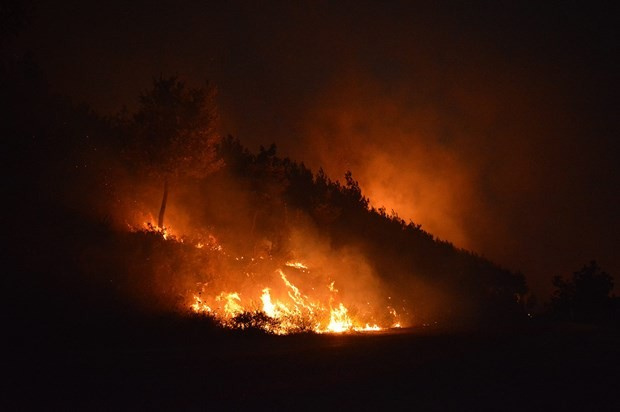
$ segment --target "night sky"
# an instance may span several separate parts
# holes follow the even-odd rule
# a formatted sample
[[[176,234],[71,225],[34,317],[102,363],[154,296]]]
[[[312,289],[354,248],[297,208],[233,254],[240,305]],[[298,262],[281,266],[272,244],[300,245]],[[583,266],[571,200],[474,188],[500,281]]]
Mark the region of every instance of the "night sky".
[[[594,2],[462,2],[438,5],[404,1],[229,2],[109,1],[99,1],[33,2],[19,38],[20,47],[30,50],[54,89],[107,115],[136,105],[138,96],[156,77],[177,74],[195,85],[208,79],[218,87],[222,134],[232,134],[252,149],[275,142],[280,154],[324,169],[336,180],[349,168],[374,206],[385,206],[441,238],[481,254],[510,269],[524,271],[532,290],[543,297],[548,296],[551,276],[575,271],[592,258],[620,281],[620,220],[617,216],[620,199],[618,72],[618,14]]]

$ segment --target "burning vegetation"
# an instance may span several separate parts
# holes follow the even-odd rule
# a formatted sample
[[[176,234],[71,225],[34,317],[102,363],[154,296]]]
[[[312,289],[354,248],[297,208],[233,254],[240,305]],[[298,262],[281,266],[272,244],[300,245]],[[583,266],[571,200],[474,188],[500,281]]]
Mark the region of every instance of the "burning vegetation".
[[[82,234],[59,244],[59,255],[72,257],[68,264],[58,268],[59,280],[47,280],[70,295],[83,294],[88,305],[94,304],[90,296],[114,296],[112,306],[157,313],[173,313],[205,317],[226,328],[258,330],[274,334],[370,331],[439,323],[446,326],[508,321],[524,317],[523,296],[528,292],[522,275],[503,269],[484,258],[435,238],[418,224],[403,221],[396,213],[372,207],[349,171],[342,183],[327,176],[323,171],[313,172],[301,163],[277,156],[275,144],[253,154],[234,138],[217,136],[211,89],[188,89],[175,78],[155,81],[154,89],[144,94],[138,114],[105,121],[86,111],[75,129],[57,131],[67,135],[68,148],[57,147],[54,140],[34,141],[33,163],[49,173],[37,175],[36,186],[62,216],[72,215]],[[64,181],[63,188],[51,183]]]
[[[216,159],[223,165],[208,176],[177,186],[168,214],[169,227],[159,228],[150,214],[129,214],[121,203],[116,214],[122,217],[122,223],[184,253],[185,257],[172,264],[159,264],[154,270],[159,273],[162,267],[177,267],[176,273],[164,274],[163,290],[176,285],[167,305],[181,311],[188,310],[213,319],[222,326],[237,329],[257,329],[272,333],[369,331],[440,323],[445,325],[513,319],[522,315],[521,298],[527,292],[522,276],[497,267],[485,259],[438,240],[412,222],[406,223],[396,215],[372,208],[349,172],[343,184],[332,180],[321,171],[315,174],[303,165],[277,156],[274,145],[253,155],[233,137],[220,139],[216,148]],[[158,201],[155,191],[116,195],[123,199],[131,199],[130,209],[147,210]]]
[[[308,240],[314,235],[308,229],[290,228],[286,249],[276,251],[272,243],[264,238],[245,256],[231,249],[234,245],[223,246],[214,235],[196,232],[192,235],[181,235],[171,228],[160,228],[149,221],[139,228],[130,228],[135,234],[166,248],[177,249],[172,265],[177,267],[177,273],[165,277],[160,286],[164,291],[174,284],[174,294],[167,306],[181,312],[188,310],[212,319],[221,326],[232,329],[251,329],[279,335],[304,332],[331,333],[374,331],[401,327],[401,314],[408,314],[404,304],[397,308],[358,251],[344,249],[335,254],[321,239]],[[155,271],[170,264],[156,263]],[[304,261],[294,260],[296,256],[303,256]],[[152,279],[162,279],[158,274]]]

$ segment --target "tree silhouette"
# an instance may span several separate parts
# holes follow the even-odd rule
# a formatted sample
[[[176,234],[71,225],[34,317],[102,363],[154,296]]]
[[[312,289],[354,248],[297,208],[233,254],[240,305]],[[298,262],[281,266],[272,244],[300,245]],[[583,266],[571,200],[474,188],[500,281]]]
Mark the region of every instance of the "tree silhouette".
[[[560,318],[578,321],[592,322],[604,319],[610,312],[612,299],[609,294],[613,288],[613,278],[599,267],[597,262],[593,260],[578,271],[573,273],[572,278],[567,280],[559,276],[553,277],[553,284],[556,288],[552,300],[552,308],[555,314]]]
[[[345,173],[343,182],[333,180],[321,169],[314,173],[302,163],[278,157],[274,145],[268,148],[261,147],[258,154],[251,153],[236,139],[229,136],[220,142],[218,150],[227,165],[213,179],[229,173],[226,179],[233,177],[249,198],[252,205],[253,218],[248,222],[248,231],[256,239],[268,239],[273,246],[270,251],[275,258],[288,259],[287,233],[299,223],[304,228],[309,219],[327,240],[331,248],[338,250],[353,247],[361,252],[377,274],[392,290],[393,300],[410,302],[419,319],[432,321],[504,323],[526,319],[524,302],[528,289],[523,274],[511,272],[476,254],[457,248],[450,243],[436,238],[422,229],[420,224],[404,221],[397,213],[371,207],[360,186],[350,171]],[[434,290],[440,290],[460,307],[458,311],[453,310],[451,305],[436,305],[437,297],[419,290],[420,283]]]
[[[163,194],[158,219],[158,227],[163,227],[170,180],[180,176],[203,177],[217,169],[221,164],[216,160],[215,145],[219,139],[215,129],[215,123],[217,116],[214,100],[214,88],[209,86],[194,88],[188,88],[176,77],[155,80],[152,88],[141,95],[139,111],[135,115],[133,121],[135,144],[132,156],[152,174],[163,181]]]

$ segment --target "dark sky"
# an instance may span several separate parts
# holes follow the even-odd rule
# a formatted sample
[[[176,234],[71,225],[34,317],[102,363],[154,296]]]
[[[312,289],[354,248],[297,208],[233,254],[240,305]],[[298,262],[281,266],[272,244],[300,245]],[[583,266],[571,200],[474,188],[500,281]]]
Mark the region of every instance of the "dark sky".
[[[339,178],[350,168],[375,206],[384,205],[436,235],[484,255],[513,270],[522,270],[536,293],[547,296],[552,275],[571,273],[593,257],[620,282],[620,224],[617,215],[620,198],[618,72],[618,14],[595,2],[459,2],[438,4],[407,1],[220,2],[110,1],[102,2],[75,1],[35,2],[19,41],[33,53],[55,89],[108,114],[124,105],[134,107],[140,91],[146,89],[156,76],[178,74],[196,85],[207,79],[218,86],[223,133],[232,133],[253,149],[275,141],[281,152]]]

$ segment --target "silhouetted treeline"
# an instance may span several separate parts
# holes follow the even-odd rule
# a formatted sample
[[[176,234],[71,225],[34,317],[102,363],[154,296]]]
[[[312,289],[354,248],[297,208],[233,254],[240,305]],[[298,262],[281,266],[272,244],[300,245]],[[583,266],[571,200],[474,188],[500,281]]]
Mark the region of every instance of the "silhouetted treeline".
[[[303,164],[277,156],[275,144],[251,154],[237,139],[226,137],[218,144],[217,154],[226,166],[208,176],[187,178],[182,186],[184,193],[175,194],[175,201],[191,204],[185,211],[194,226],[211,228],[241,254],[265,252],[280,262],[292,257],[291,230],[301,225],[312,224],[335,252],[354,247],[386,286],[392,300],[411,312],[417,323],[437,322],[458,324],[506,322],[525,318],[524,301],[527,289],[523,275],[509,271],[478,255],[455,247],[423,230],[419,224],[405,221],[394,212],[372,208],[351,173],[346,174],[342,183],[329,177],[321,170],[315,173]],[[105,251],[95,246],[126,242],[106,224],[112,212],[109,206],[122,200],[118,187],[123,178],[141,174],[139,163],[129,155],[135,118],[125,115],[112,119],[103,118],[84,106],[78,106],[50,92],[42,75],[33,61],[25,57],[17,60],[6,71],[11,79],[5,98],[10,104],[10,121],[4,124],[13,147],[8,167],[14,173],[9,187],[14,208],[10,231],[16,234],[16,244],[31,246],[13,254],[16,261],[14,275],[24,289],[31,288],[41,300],[54,299],[45,293],[46,289],[62,288],[62,296],[78,292],[81,284],[91,293],[102,285],[102,279],[114,279],[113,285],[134,282],[139,267],[134,260],[141,252],[138,243],[130,242],[131,247]],[[182,261],[162,250],[158,242],[162,268],[183,273]],[[82,258],[89,248],[99,249],[97,268],[90,276]],[[152,266],[144,266],[145,273],[166,277]],[[108,264],[115,261],[127,266],[115,270]],[[233,205],[241,196],[245,204],[237,210]],[[154,183],[148,179],[131,184],[146,186]],[[116,287],[111,289],[110,296],[117,296]],[[117,257],[124,250],[127,254],[124,259]],[[122,280],[123,273],[134,278]],[[104,268],[115,276],[107,276]],[[20,267],[19,261],[29,261]]]
[[[327,234],[332,246],[337,249],[350,245],[359,248],[372,264],[374,271],[397,292],[395,298],[409,300],[422,319],[431,320],[425,316],[427,309],[441,320],[455,322],[506,321],[524,316],[524,298],[528,290],[523,274],[509,271],[476,254],[454,247],[451,243],[436,238],[411,221],[407,222],[394,213],[387,213],[384,208],[373,209],[350,172],[346,173],[344,183],[330,179],[321,169],[315,174],[303,164],[277,156],[275,144],[267,148],[261,147],[257,154],[252,154],[236,139],[229,136],[220,143],[219,152],[227,166],[220,173],[230,173],[242,181],[253,195],[259,222],[254,224],[255,229],[263,227],[264,235],[270,239],[277,254],[287,251],[287,227],[294,224],[297,215],[310,216],[322,233]],[[437,301],[441,302],[437,309]]]
[[[620,321],[620,299],[611,294],[614,285],[613,278],[601,269],[597,262],[593,260],[574,273],[567,279],[558,275],[553,278],[554,291],[548,313],[554,318],[558,320],[588,323],[606,323]]]

